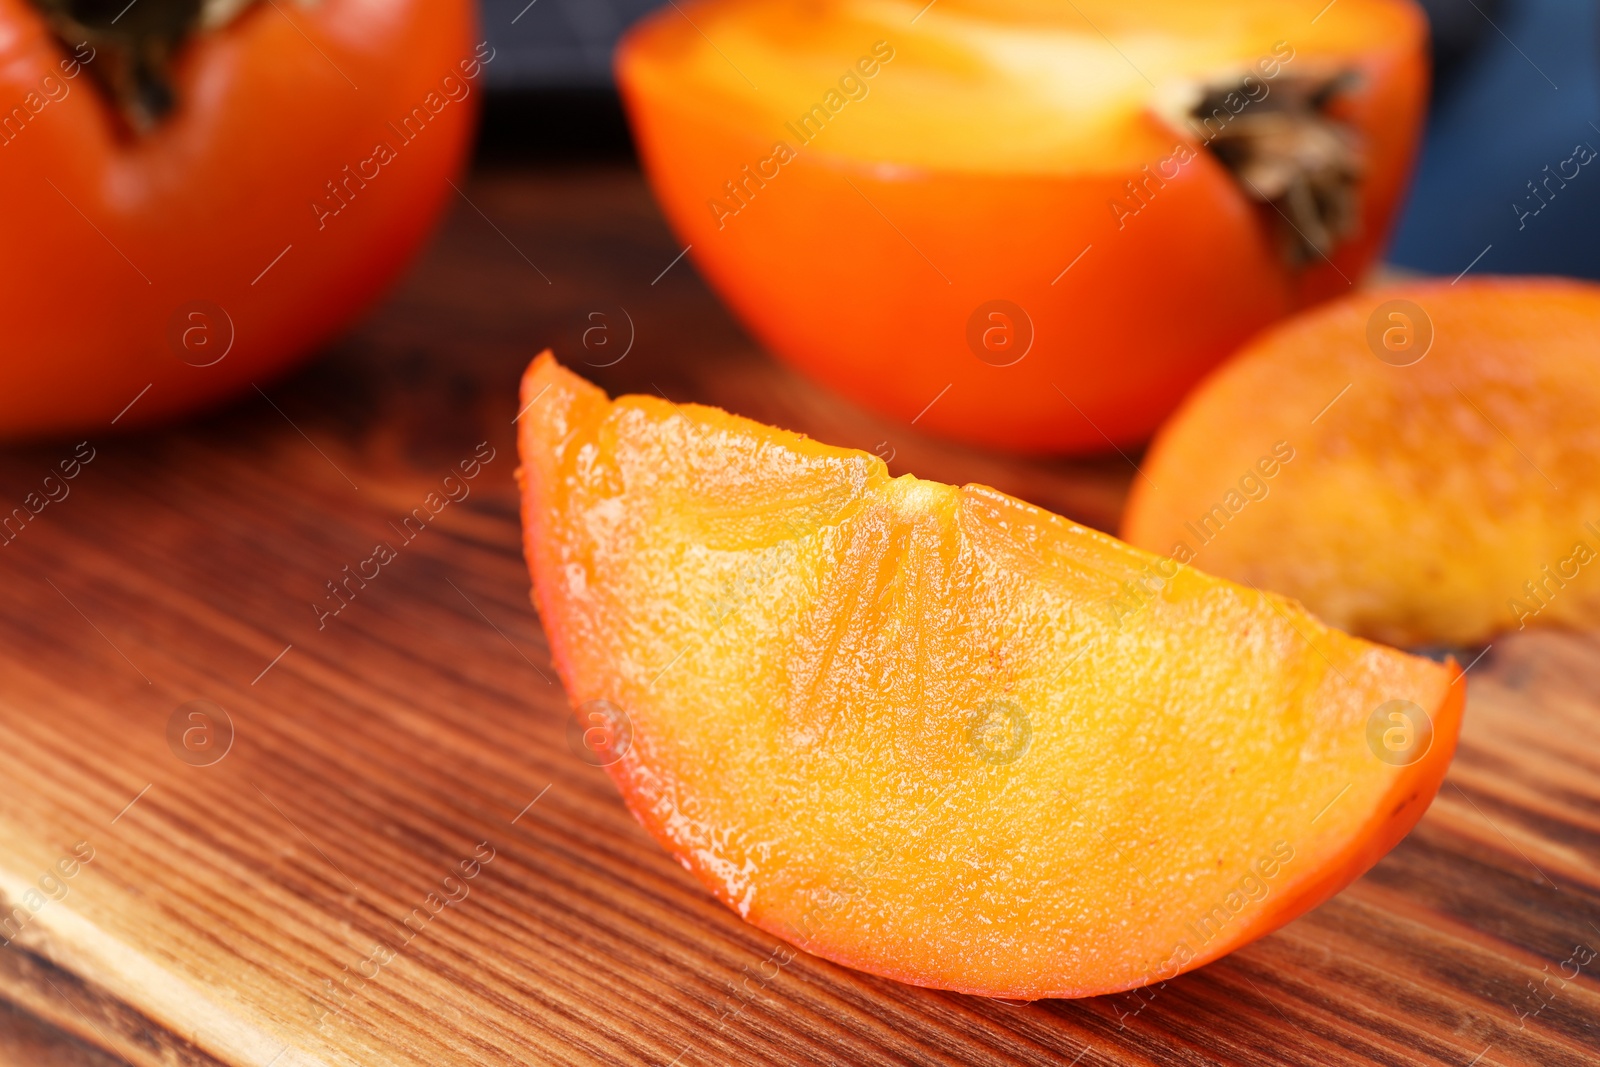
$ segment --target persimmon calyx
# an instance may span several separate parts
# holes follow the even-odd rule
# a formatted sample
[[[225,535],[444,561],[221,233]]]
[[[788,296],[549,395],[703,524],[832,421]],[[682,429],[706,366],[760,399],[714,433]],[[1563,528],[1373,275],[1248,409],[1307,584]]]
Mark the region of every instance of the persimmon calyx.
[[[1192,129],[1202,133],[1204,146],[1228,168],[1250,200],[1272,207],[1284,259],[1291,267],[1300,268],[1317,259],[1327,257],[1358,230],[1361,184],[1367,166],[1360,138],[1352,126],[1329,114],[1330,103],[1354,85],[1358,76],[1348,70],[1328,77],[1278,77],[1268,94],[1260,96],[1260,83],[1252,78],[1222,80],[1201,86],[1188,115]]]
[[[70,49],[86,42],[93,50],[94,60],[88,68],[113,99],[130,127],[139,134],[150,131],[177,105],[170,75],[171,60],[191,35],[221,28],[253,4],[252,0],[34,0],[58,38]]]

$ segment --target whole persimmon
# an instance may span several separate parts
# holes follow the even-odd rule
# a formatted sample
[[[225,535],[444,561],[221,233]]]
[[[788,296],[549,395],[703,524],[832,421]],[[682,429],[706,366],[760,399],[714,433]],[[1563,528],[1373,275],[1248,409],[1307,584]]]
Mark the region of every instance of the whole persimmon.
[[[706,277],[757,338],[780,357],[865,406],[961,441],[1021,452],[1086,452],[1145,439],[1205,372],[1262,327],[1302,306],[1351,289],[1378,256],[1414,160],[1428,88],[1425,17],[1409,0],[1286,3],[1281,0],[1081,0],[685,0],[639,24],[618,49],[617,72],[645,165],[666,214]]]
[[[0,234],[0,438],[144,425],[250,389],[315,350],[373,301],[406,263],[435,222],[468,147],[489,47],[476,45],[474,8],[467,0],[313,0],[294,4],[245,0],[0,0],[0,199],[8,216]]]

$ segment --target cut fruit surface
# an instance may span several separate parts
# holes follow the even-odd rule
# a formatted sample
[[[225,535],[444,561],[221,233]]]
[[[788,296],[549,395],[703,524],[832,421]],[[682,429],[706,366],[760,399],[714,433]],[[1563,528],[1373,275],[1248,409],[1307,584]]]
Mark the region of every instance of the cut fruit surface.
[[[616,75],[652,188],[690,256],[750,331],[779,357],[864,406],[928,431],[982,446],[1018,452],[1092,452],[1145,440],[1202,375],[1271,321],[1348,289],[1376,262],[1411,169],[1427,98],[1426,18],[1411,0],[1320,0],[1304,5],[1276,0],[1080,0],[687,0],[640,20],[618,46]]]
[[[526,551],[551,649],[572,702],[622,736],[608,768],[634,815],[689,871],[746,920],[817,955],[902,981],[1001,997],[1086,996],[1162,980],[1222,955],[1316,905],[1376,862],[1420,818],[1438,787],[1454,747],[1465,688],[1457,670],[1330,631],[1294,603],[1179,567],[987,488],[890,477],[877,456],[829,446],[713,409],[642,396],[611,400],[544,354],[524,376],[519,434]]]
[[[1253,75],[1252,93],[1311,68],[1321,72],[1372,65],[1381,76],[1412,62],[1426,28],[1413,5],[1395,0],[1352,0],[1308,30],[1308,17],[1280,0],[1232,0],[1208,6],[1175,0],[1129,4],[1115,0],[1086,0],[1070,6],[1047,0],[946,0],[929,7],[921,0],[695,1],[692,21],[672,12],[640,28],[622,56],[623,68],[644,90],[717,100],[736,112],[721,117],[796,140],[785,124],[796,124],[831,90],[850,103],[873,101],[857,110],[827,101],[823,123],[840,114],[823,148],[830,154],[909,167],[1004,173],[1123,172],[1170,153],[1173,135],[1190,139],[1207,132],[1190,118],[1201,87]],[[836,84],[864,55],[870,61],[851,86]]]
[[[1295,597],[1333,625],[1401,645],[1462,644],[1486,640],[1499,631],[1533,624],[1600,625],[1600,576],[1591,575],[1600,549],[1600,285],[1551,279],[1487,278],[1397,286],[1359,294],[1283,324],[1255,341],[1202,385],[1162,430],[1135,485],[1122,532],[1134,545],[1188,559],[1208,571]]]

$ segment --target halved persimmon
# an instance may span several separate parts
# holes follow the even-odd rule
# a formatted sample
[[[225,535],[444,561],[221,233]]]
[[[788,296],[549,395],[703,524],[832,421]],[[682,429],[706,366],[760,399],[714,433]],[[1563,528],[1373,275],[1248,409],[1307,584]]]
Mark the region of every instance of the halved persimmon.
[[[962,441],[1017,451],[1091,451],[1144,439],[1202,375],[1260,328],[1304,305],[1350,289],[1377,258],[1411,169],[1427,95],[1426,20],[1411,0],[1221,0],[1078,0],[684,0],[638,24],[618,49],[617,74],[654,192],[697,265],[757,338],[783,359],[868,407]]]
[[[1406,284],[1360,293],[1284,323],[1254,341],[1199,388],[1157,437],[1131,496],[1121,532],[1130,543],[1299,599],[1331,625],[1403,645],[1464,644],[1486,640],[1500,630],[1551,623],[1594,628],[1600,619],[1600,519],[1600,284],[1557,279],[1471,278]]]
[[[641,823],[723,902],[760,927],[824,958],[907,982],[1003,997],[1084,996],[1160,981],[1220,956],[1315,906],[1368,868],[1416,823],[1440,784],[1454,746],[1465,689],[1456,670],[1331,631],[1290,601],[1185,569],[1160,578],[1165,561],[987,488],[889,477],[877,456],[827,445],[706,407],[635,396],[611,400],[543,354],[524,376],[520,436],[526,550],[539,607],[563,684],[613,761],[608,769]]]

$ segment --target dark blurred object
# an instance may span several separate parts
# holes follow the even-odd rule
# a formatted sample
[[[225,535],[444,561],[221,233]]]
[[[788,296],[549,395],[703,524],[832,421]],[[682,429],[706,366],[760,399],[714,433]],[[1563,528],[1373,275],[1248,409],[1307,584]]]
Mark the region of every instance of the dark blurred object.
[[[611,86],[611,57],[616,41],[627,26],[648,11],[663,4],[660,0],[480,0],[484,33],[497,51],[495,62],[487,69],[491,86],[507,88],[605,88]]]
[[[35,0],[66,50],[85,42],[101,61],[88,69],[117,99],[127,120],[140,132],[147,132],[171,111],[176,102],[169,69],[173,54],[183,41],[200,28],[207,4],[200,0],[148,0],[136,10],[115,0]]]
[[[627,26],[664,0],[480,0],[483,32],[496,51],[495,62],[486,68],[490,87],[476,154],[479,164],[622,161],[633,159],[633,146],[612,77],[611,59],[615,44]]]
[[[492,85],[520,87],[605,87],[611,85],[610,57],[621,31],[643,14],[663,4],[663,0],[534,0],[481,0],[485,32],[500,54],[490,72]],[[1418,0],[1432,24],[1434,66],[1441,80],[1450,79],[1476,45],[1488,36],[1496,36],[1488,20],[1498,19],[1506,4],[1500,0]]]
[[[1487,37],[1497,36],[1490,21],[1499,17],[1506,5],[1499,0],[1419,0],[1420,5],[1426,12],[1431,26],[1432,48],[1436,82],[1443,86],[1451,81],[1475,47]]]
[[[634,150],[618,94],[608,86],[581,87],[503,88],[487,95],[476,156],[479,165],[564,162],[633,161]]]
[[[1600,245],[1588,238],[1600,229],[1600,160],[1582,162],[1600,147],[1600,29],[1593,0],[1508,0],[1491,8],[1482,0],[1434,0],[1429,5],[1454,10],[1459,2],[1483,23],[1482,38],[1439,83],[1414,188],[1391,250],[1392,263],[1453,278],[1469,268],[1474,273],[1544,273],[1600,278]]]

